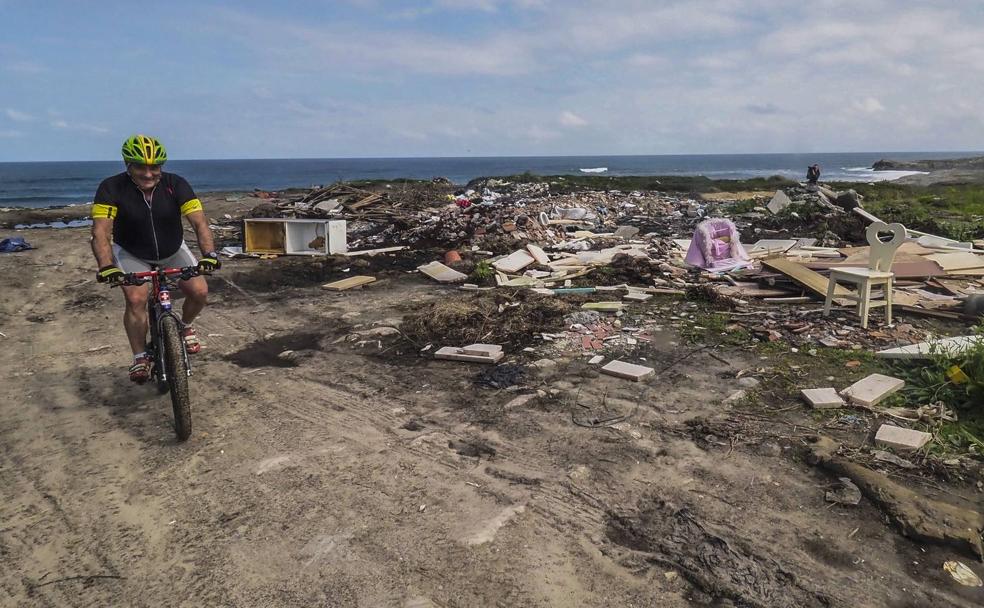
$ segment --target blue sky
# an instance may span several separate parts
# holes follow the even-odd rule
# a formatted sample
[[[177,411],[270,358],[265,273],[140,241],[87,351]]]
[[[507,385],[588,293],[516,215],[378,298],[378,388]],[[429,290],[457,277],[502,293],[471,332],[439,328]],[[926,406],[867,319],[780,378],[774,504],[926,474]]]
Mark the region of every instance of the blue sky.
[[[230,158],[628,154],[941,150],[978,150],[984,141],[984,2],[953,0],[944,3],[868,0],[705,0],[673,1],[435,0],[410,3],[375,0],[271,2],[170,2],[164,3],[0,0],[0,161],[113,159],[125,135],[140,131],[161,137],[172,158]]]

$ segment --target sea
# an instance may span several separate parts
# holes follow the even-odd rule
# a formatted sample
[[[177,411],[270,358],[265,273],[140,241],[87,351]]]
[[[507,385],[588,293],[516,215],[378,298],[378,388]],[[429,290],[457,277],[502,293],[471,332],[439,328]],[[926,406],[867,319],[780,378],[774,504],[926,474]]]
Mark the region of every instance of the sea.
[[[612,176],[681,175],[700,175],[715,179],[743,179],[776,175],[803,180],[809,165],[816,163],[822,167],[822,181],[870,182],[896,179],[915,172],[899,171],[872,171],[872,164],[881,159],[906,160],[958,158],[982,154],[981,152],[903,152],[606,156],[491,157],[271,159],[211,160],[170,160],[165,170],[185,176],[197,192],[269,190],[323,185],[342,180],[375,179],[428,179],[442,176],[457,184],[464,184],[477,177],[504,176],[528,172],[540,175],[608,175]],[[75,162],[32,162],[0,163],[0,207],[44,207],[90,203],[100,180],[124,169],[121,161],[79,161]]]

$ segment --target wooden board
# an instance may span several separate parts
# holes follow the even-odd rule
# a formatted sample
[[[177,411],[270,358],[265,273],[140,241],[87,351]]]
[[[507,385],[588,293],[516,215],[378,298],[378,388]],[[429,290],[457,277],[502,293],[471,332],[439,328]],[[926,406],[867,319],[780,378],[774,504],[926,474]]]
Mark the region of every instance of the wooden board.
[[[926,278],[938,276],[943,276],[947,274],[936,262],[926,259],[922,256],[913,256],[917,259],[897,261],[892,265],[891,270],[895,275],[897,279],[916,278]],[[813,270],[827,270],[842,267],[867,267],[867,261],[861,264],[842,261],[836,262],[815,261],[805,263],[806,268]]]
[[[829,283],[829,279],[800,264],[788,260],[784,258],[772,258],[763,260],[762,264],[785,275],[825,299]],[[834,294],[835,298],[843,298],[853,295],[850,291],[838,284],[835,288]]]
[[[371,276],[360,275],[351,277],[338,281],[322,285],[323,289],[338,291],[342,291],[362,286],[376,281],[376,278]]]
[[[408,249],[408,246],[393,246],[395,247],[390,247],[366,250],[358,251],[348,251],[341,254],[348,257],[365,255],[372,256],[379,254],[391,253]]]
[[[718,285],[714,287],[715,291],[724,295],[732,297],[781,297],[790,296],[793,292],[784,289],[774,288],[764,288],[755,283],[740,283],[737,285]]]
[[[952,253],[937,253],[925,256],[928,259],[935,261],[947,272],[974,269],[980,269],[984,268],[984,256],[976,255],[972,253],[956,252]],[[984,274],[983,269],[980,274]]]

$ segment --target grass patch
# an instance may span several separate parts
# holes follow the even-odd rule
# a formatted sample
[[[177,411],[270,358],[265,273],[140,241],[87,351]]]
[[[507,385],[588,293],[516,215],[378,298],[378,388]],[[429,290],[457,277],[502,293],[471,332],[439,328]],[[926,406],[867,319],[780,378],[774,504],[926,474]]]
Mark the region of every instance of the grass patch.
[[[984,185],[978,184],[923,186],[906,185],[889,182],[881,182],[872,184],[837,184],[841,188],[852,187],[864,197],[865,209],[884,220],[900,222],[908,228],[959,240],[971,240],[984,237]]]

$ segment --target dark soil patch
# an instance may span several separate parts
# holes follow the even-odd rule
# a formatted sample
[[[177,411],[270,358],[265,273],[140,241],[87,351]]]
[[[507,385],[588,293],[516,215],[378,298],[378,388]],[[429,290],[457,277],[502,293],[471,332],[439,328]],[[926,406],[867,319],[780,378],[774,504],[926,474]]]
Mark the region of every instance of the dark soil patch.
[[[253,368],[266,367],[293,367],[298,365],[298,359],[291,357],[279,357],[285,351],[308,351],[318,349],[321,335],[316,333],[302,332],[256,341],[238,351],[227,356],[226,359],[241,367]]]
[[[525,366],[513,364],[503,364],[485,369],[477,374],[474,380],[475,384],[495,389],[503,389],[520,384],[525,380],[526,374]]]
[[[759,555],[741,539],[726,537],[687,508],[675,508],[657,497],[642,500],[640,512],[631,515],[609,514],[608,537],[617,544],[651,554],[651,560],[664,566],[676,568],[691,584],[712,597],[732,599],[737,605],[763,608],[820,607],[830,605],[830,599],[815,591],[811,591],[805,581],[799,581],[776,560],[766,555]]]
[[[425,305],[404,318],[400,330],[418,345],[431,343],[446,346],[462,346],[474,343],[492,343],[515,348],[533,343],[536,335],[542,332],[554,332],[563,328],[563,317],[573,309],[571,301],[535,294],[521,289],[513,294],[496,292],[455,296]]]

